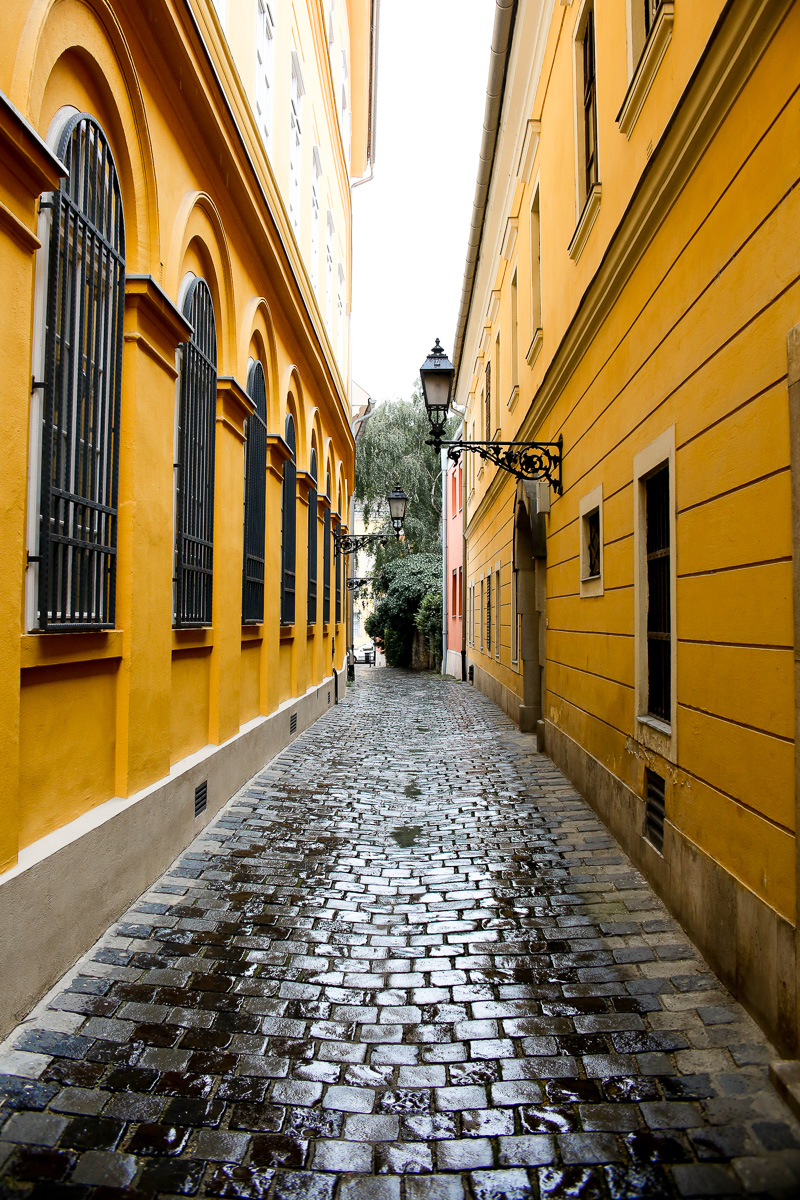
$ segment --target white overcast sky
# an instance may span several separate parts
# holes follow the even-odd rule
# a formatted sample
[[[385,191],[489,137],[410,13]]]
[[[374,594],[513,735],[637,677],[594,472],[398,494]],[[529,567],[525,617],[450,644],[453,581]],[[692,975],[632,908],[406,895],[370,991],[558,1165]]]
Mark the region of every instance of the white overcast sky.
[[[376,400],[409,397],[419,369],[436,337],[452,353],[478,165],[495,5],[494,0],[381,0],[375,178],[353,191],[353,286],[351,337],[352,377]]]

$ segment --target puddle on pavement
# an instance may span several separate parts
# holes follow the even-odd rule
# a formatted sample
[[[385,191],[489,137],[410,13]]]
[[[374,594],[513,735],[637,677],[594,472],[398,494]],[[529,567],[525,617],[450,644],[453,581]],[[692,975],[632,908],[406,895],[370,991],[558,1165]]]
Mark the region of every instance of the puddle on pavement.
[[[416,839],[421,832],[421,827],[417,826],[404,826],[392,830],[391,835],[401,847],[409,847],[413,845]]]

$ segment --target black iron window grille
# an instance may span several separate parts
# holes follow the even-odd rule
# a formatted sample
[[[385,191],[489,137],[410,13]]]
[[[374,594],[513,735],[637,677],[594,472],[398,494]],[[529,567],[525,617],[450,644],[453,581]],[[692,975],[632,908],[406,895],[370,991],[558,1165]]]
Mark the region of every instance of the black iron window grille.
[[[242,624],[260,624],[264,617],[267,436],[267,401],[265,373],[261,362],[254,362],[249,373],[247,390],[256,410],[247,420],[245,454],[243,579],[242,592]]]
[[[343,555],[339,555],[335,557],[334,568],[335,572],[335,623],[340,625],[342,616],[342,587]],[[341,509],[341,498],[340,500],[340,511]]]
[[[648,712],[668,723],[671,719],[671,607],[670,596],[671,562],[669,503],[669,467],[666,463],[645,481],[646,499],[647,625],[648,669]]]
[[[600,521],[599,508],[585,515],[584,520],[585,524],[586,572],[585,578],[589,579],[598,578],[601,572]]]
[[[485,415],[486,437],[487,442],[492,440],[491,413],[491,363],[487,361],[485,371]]]
[[[328,624],[330,620],[331,602],[331,516],[330,503],[324,510],[323,531],[323,623]],[[327,474],[327,494],[330,499],[331,490],[330,474]]]
[[[491,654],[492,644],[492,580],[490,575],[486,582],[486,648],[487,654]]]
[[[588,198],[594,186],[598,181],[597,144],[596,56],[595,47],[595,26],[594,9],[590,8],[587,16],[582,45],[583,57],[583,90],[585,181],[585,199]]]
[[[645,772],[646,795],[645,802],[645,836],[659,852],[663,851],[665,811],[665,780],[646,767]]]
[[[30,557],[38,566],[38,627],[42,630],[80,630],[113,628],[115,613],[120,409],[125,267],[125,234],[120,185],[110,146],[96,119],[85,113],[69,118],[56,150],[69,172],[53,196],[49,252],[42,435],[41,490],[38,553]]]
[[[285,426],[285,439],[290,451],[290,458],[284,463],[282,488],[281,587],[281,623],[291,625],[295,619],[296,536],[296,447],[294,422],[292,416],[287,414]]]
[[[217,376],[216,327],[212,297],[205,279],[196,276],[190,281],[183,307],[184,315],[193,328],[192,339],[181,346],[176,476],[176,531],[174,597],[174,624],[178,629],[212,625],[215,444]]]
[[[308,499],[308,568],[307,591],[307,621],[309,625],[315,624],[317,619],[317,570],[318,548],[318,527],[317,504],[318,495],[316,486],[317,476],[317,467],[316,452],[312,448],[310,464],[310,473],[314,480],[314,486],[309,490]]]

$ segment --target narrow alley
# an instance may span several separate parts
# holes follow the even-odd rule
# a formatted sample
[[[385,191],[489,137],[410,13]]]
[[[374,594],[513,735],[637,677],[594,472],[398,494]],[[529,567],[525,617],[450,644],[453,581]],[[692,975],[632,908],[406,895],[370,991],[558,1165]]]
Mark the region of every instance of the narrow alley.
[[[474,689],[441,677],[364,668],[342,704],[328,711],[252,780],[3,1045],[0,1061],[0,1196],[45,1198],[205,1196],[316,1200],[522,1200],[526,1197],[797,1196],[800,1191],[800,1129],[769,1084],[766,1065],[775,1054],[755,1024],[729,996],[575,790],[491,702]]]

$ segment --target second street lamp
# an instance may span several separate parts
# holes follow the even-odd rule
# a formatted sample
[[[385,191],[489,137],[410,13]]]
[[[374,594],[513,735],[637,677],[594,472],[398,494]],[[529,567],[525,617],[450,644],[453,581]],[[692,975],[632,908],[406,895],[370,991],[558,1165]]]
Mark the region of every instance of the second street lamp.
[[[361,549],[369,545],[376,544],[386,545],[393,533],[396,539],[400,538],[403,528],[408,501],[407,496],[398,482],[388,497],[392,529],[362,534],[355,534],[334,532],[334,547],[335,555],[356,553]]]
[[[455,372],[455,368],[446,355],[437,338],[434,346],[420,369],[420,375],[425,405],[431,429],[431,436],[428,442],[439,452],[444,445],[451,460],[457,463],[463,451],[470,451],[522,480],[546,479],[559,496],[563,491],[561,475],[563,439],[552,442],[521,442],[446,440],[445,436]]]

